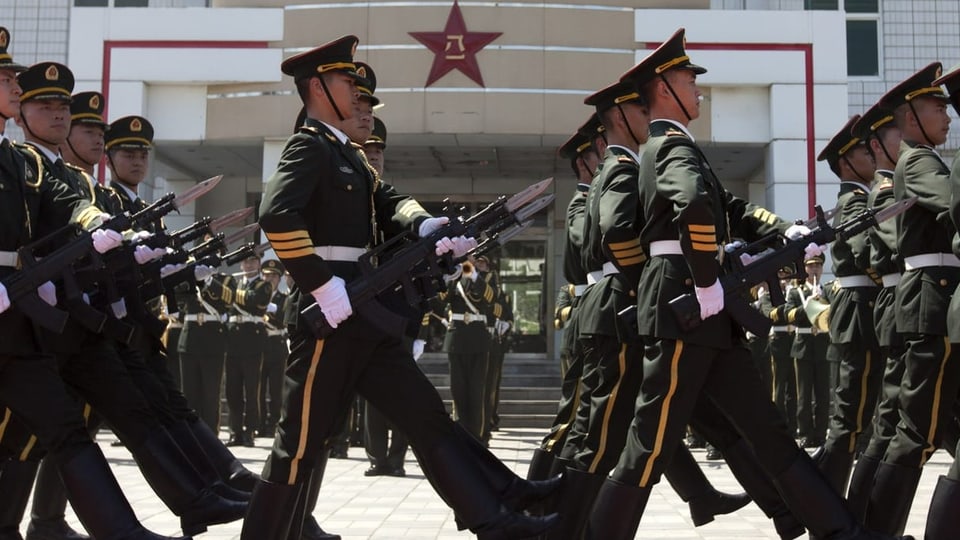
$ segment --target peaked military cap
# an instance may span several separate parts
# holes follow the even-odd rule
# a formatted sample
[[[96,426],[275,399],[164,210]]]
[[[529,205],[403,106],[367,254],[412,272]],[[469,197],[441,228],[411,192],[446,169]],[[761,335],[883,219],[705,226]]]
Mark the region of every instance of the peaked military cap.
[[[688,69],[699,75],[708,72],[705,68],[692,63],[685,49],[685,28],[680,28],[667,40],[649,54],[635,66],[621,76],[620,81],[631,79],[635,81],[638,87],[642,86],[668,70],[679,69]]]
[[[14,62],[12,56],[8,51],[11,40],[11,35],[8,29],[4,27],[0,27],[0,69],[11,70],[15,72],[21,72],[26,70],[28,67]]]
[[[153,127],[147,119],[140,116],[126,116],[112,122],[105,136],[105,149],[109,150],[113,148],[140,149],[151,149],[154,133]]]
[[[851,133],[861,139],[866,140],[880,129],[884,127],[894,127],[894,118],[892,109],[881,102],[877,102],[867,110],[851,128]]]
[[[374,116],[374,125],[371,134],[365,142],[365,145],[376,144],[386,148],[387,132],[384,122],[378,117]]]
[[[359,40],[356,36],[348,35],[305,52],[289,57],[281,63],[281,70],[284,74],[292,76],[297,80],[331,71],[342,71],[356,78],[356,68],[353,59]]]
[[[18,74],[17,79],[23,92],[20,97],[21,104],[32,100],[57,100],[72,101],[71,95],[75,84],[74,76],[69,68],[65,65],[53,62],[41,62],[31,66],[26,70]]]
[[[373,69],[367,64],[362,62],[356,62],[357,86],[360,99],[368,99],[374,107],[380,103],[380,99],[374,95],[376,90],[377,82],[376,76]]]
[[[261,272],[266,274],[267,273],[275,273],[279,275],[284,275],[284,270],[283,265],[276,259],[269,259],[264,261],[261,267]]]
[[[105,104],[101,92],[91,91],[89,92],[81,92],[73,95],[71,106],[71,124],[85,124],[98,126],[106,129],[109,125],[104,121],[103,112]]]
[[[578,130],[559,147],[558,154],[561,158],[571,160],[575,159],[583,152],[592,147],[592,141],[584,134]]]
[[[880,101],[892,110],[915,99],[924,97],[945,100],[949,98],[939,85],[934,84],[934,81],[940,79],[942,74],[942,64],[938,62],[933,62],[915,73],[894,87],[881,97]]]
[[[578,132],[592,142],[598,136],[603,133],[604,129],[599,117],[595,112],[578,128]]]
[[[938,86],[945,85],[947,90],[951,95],[959,91],[960,91],[960,64],[957,64],[945,73],[942,73],[937,79],[932,82],[932,86]]]
[[[865,140],[854,134],[852,130],[854,126],[861,117],[860,115],[853,115],[827,144],[820,153],[817,158],[818,161],[828,160],[841,157],[859,144],[865,144]]]
[[[632,80],[619,81],[604,88],[585,98],[584,104],[596,107],[597,113],[601,113],[619,104],[631,102],[637,102],[642,105],[646,104],[645,100]]]

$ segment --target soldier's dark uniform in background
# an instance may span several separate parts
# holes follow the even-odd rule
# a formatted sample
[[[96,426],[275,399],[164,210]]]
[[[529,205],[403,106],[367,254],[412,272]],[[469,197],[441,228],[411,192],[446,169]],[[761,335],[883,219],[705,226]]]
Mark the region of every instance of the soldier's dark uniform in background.
[[[830,337],[839,359],[839,378],[836,389],[836,412],[832,418],[826,443],[817,458],[818,466],[838,493],[845,494],[848,480],[860,435],[871,423],[881,387],[884,364],[877,342],[873,318],[874,305],[879,288],[870,265],[870,249],[865,232],[845,240],[837,239],[831,246],[833,270],[839,289],[831,303],[830,322]],[[842,178],[834,222],[835,226],[866,210],[869,187],[855,179]],[[820,153],[818,159],[845,159],[844,154],[864,143],[862,139],[853,135],[850,130],[858,119],[859,114],[849,120]]]
[[[951,249],[957,229],[949,218],[951,207],[950,170],[928,140],[910,140],[905,128],[893,180],[893,189],[897,200],[917,196],[916,204],[897,217],[899,255],[905,270],[896,291],[896,326],[904,341],[904,371],[899,395],[900,421],[876,474],[866,517],[866,525],[889,534],[903,531],[924,464],[940,445],[944,424],[950,421],[960,389],[960,353],[950,345],[947,323],[951,297],[960,283],[960,261]],[[946,95],[931,82],[940,76],[941,67],[938,62],[924,68],[888,92],[881,100],[892,108],[907,106],[916,112],[913,99],[937,100],[945,107]],[[921,121],[921,129],[935,129]]]
[[[224,324],[234,293],[226,283],[228,276],[219,273],[213,275],[208,282],[199,285],[199,291],[185,286],[189,291],[179,302],[183,328],[176,346],[179,352],[184,396],[195,409],[198,415],[215,433],[219,433],[221,418],[221,386],[223,379],[226,343],[226,329]]]
[[[272,435],[280,418],[282,399],[283,374],[289,352],[286,327],[284,320],[287,296],[277,288],[272,293],[268,307],[268,311],[265,315],[267,340],[263,355],[258,399],[261,417],[258,431],[261,437]],[[261,270],[262,274],[273,273],[282,277],[283,269],[277,260],[272,259],[264,262]],[[269,311],[271,303],[274,307]]]
[[[791,351],[793,344],[793,332],[787,317],[788,309],[786,304],[774,307],[771,303],[769,293],[760,297],[761,311],[771,319],[772,323],[768,347],[772,370],[773,392],[772,397],[774,402],[786,421],[789,433],[795,437],[797,433],[797,381],[794,360]],[[783,292],[785,296],[790,292],[788,286]]]
[[[229,411],[228,422],[230,437],[229,445],[253,446],[256,431],[260,426],[259,391],[261,366],[268,339],[264,317],[272,292],[269,284],[258,275],[252,278],[230,276],[226,285],[233,289],[233,301],[227,326],[227,339],[225,369],[225,392]]]
[[[493,431],[499,428],[499,394],[502,377],[504,359],[508,346],[509,332],[515,321],[509,299],[504,291],[496,273],[492,270],[487,273],[488,283],[495,290],[495,299],[492,307],[488,330],[491,336],[488,358],[488,366],[484,389],[485,397],[483,431],[482,440],[488,444]]]

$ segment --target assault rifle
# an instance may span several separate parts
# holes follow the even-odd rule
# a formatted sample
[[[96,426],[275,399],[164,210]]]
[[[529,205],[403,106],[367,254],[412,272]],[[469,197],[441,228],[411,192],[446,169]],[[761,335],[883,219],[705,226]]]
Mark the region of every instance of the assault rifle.
[[[358,261],[361,276],[346,284],[346,290],[354,311],[390,335],[402,336],[408,320],[394,313],[376,301],[376,296],[386,291],[402,288],[407,302],[411,305],[419,304],[437,292],[442,284],[442,275],[454,273],[458,263],[467,257],[456,259],[449,253],[439,256],[435,254],[437,241],[445,237],[466,236],[496,245],[495,236],[530,221],[532,215],[552,202],[553,194],[536,199],[552,184],[553,179],[549,178],[532,185],[509,198],[502,196],[477,213],[465,219],[461,216],[451,216],[448,223],[425,237],[419,238],[411,234],[397,236],[363,255]],[[318,304],[312,303],[300,313],[317,339],[323,339],[333,333]]]
[[[164,231],[160,231],[138,243],[153,248],[170,248],[176,250],[183,250],[190,243],[203,237],[207,234],[216,234],[222,231],[228,226],[245,221],[253,212],[252,206],[232,211],[218,218],[205,217],[188,226],[169,234]]]
[[[766,236],[754,242],[734,247],[724,255],[733,269],[719,278],[724,292],[724,308],[730,316],[748,330],[757,335],[767,335],[772,322],[751,306],[748,300],[751,288],[762,283],[767,283],[771,302],[775,307],[786,302],[779,284],[778,270],[786,266],[796,266],[798,279],[805,279],[803,260],[808,244],[826,245],[837,239],[846,240],[867,229],[903,212],[917,201],[914,197],[894,203],[881,211],[870,208],[833,228],[828,224],[821,207],[816,207],[816,228],[806,235],[795,240],[790,240],[777,233]],[[701,324],[699,304],[694,293],[687,293],[672,300],[668,303],[683,331],[690,331]],[[761,254],[760,258],[746,265],[740,261],[743,254],[754,255]]]

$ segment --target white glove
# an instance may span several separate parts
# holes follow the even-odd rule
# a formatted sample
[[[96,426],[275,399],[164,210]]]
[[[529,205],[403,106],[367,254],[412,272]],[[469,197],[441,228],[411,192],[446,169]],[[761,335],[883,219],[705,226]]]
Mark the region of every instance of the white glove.
[[[511,324],[510,322],[502,320],[497,320],[495,323],[495,330],[498,336],[502,336],[510,330]]]
[[[701,320],[705,320],[723,310],[724,304],[724,292],[718,278],[712,285],[705,287],[695,287],[695,293],[700,306],[700,314]]]
[[[58,302],[56,292],[56,286],[51,281],[47,281],[38,287],[37,291],[40,298],[50,306],[56,306]]]
[[[413,341],[412,351],[412,355],[414,360],[418,360],[423,355],[426,343],[425,340],[417,339]]]
[[[180,263],[176,264],[168,264],[161,267],[160,272],[161,278],[166,277],[183,269],[187,265]]]
[[[271,302],[267,305],[266,309],[266,313],[271,314],[273,314],[277,312],[277,306],[275,303]]]
[[[112,311],[117,319],[123,319],[128,314],[124,299],[121,299],[115,302],[110,305]]]
[[[315,290],[311,291],[311,295],[315,298],[331,328],[337,328],[339,324],[348,318],[352,313],[352,308],[349,298],[345,289],[345,283],[343,279],[337,276],[333,276],[330,280]]]
[[[134,247],[134,258],[139,265],[143,265],[164,255],[167,253],[165,248],[151,248],[142,244],[140,244]]]
[[[822,255],[825,250],[826,250],[826,246],[816,244],[812,242],[805,247],[805,260]]]
[[[445,217],[434,218],[436,217],[426,219],[421,223],[418,229],[418,235],[422,238],[427,236],[449,222],[449,218]]]
[[[215,269],[209,266],[200,264],[202,265],[196,265],[194,269],[194,277],[196,281],[205,281],[211,277],[214,273]]]
[[[107,229],[96,229],[91,235],[93,246],[98,253],[102,254],[121,245],[123,236],[118,232]]]
[[[747,266],[761,259],[763,255],[752,255],[748,253],[742,253],[740,256],[740,260],[743,266]]]
[[[796,240],[811,233],[811,230],[807,226],[800,224],[795,224],[788,227],[784,233],[784,235],[791,240]]]
[[[4,312],[10,307],[11,303],[6,289],[4,285],[0,282],[0,313]]]

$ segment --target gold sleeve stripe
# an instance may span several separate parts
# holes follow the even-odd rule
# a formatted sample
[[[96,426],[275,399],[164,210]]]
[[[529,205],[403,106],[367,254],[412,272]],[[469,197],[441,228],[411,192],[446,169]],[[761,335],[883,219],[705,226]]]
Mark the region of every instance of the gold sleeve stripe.
[[[787,321],[793,323],[796,319],[796,318],[799,308],[793,308],[788,312]]]
[[[97,224],[97,218],[101,215],[102,211],[94,206],[90,206],[79,213],[76,221],[85,229],[90,229],[92,225]]]
[[[488,285],[485,290],[483,297],[487,302],[491,302],[493,299],[493,290]]]
[[[247,291],[245,290],[238,290],[236,293],[236,302],[241,304],[245,303],[246,295]]]
[[[312,241],[308,238],[303,239],[297,239],[286,241],[271,241],[272,247],[276,250],[291,250],[306,247],[313,247]]]
[[[691,233],[690,237],[692,241],[715,244],[717,243],[715,234],[703,234]]]
[[[622,242],[612,242],[608,244],[611,250],[618,250],[629,249],[640,245],[640,238],[636,238],[631,240]]]
[[[779,322],[779,312],[776,310],[774,310],[770,312],[770,314],[769,318],[774,322]]]
[[[624,259],[617,259],[621,266],[629,266],[642,263],[646,261],[647,257],[641,254],[640,256]]]
[[[691,242],[693,249],[697,251],[710,252],[717,252],[717,245],[714,243],[708,243],[710,244],[695,242]]]
[[[416,200],[410,199],[400,204],[396,209],[396,213],[406,218],[411,219],[419,215],[426,214],[426,210]]]
[[[421,321],[421,325],[423,326],[427,326],[429,324],[430,316],[429,314],[425,314],[422,319]]]
[[[688,228],[691,233],[704,233],[715,234],[715,225],[693,224],[689,224]]]
[[[639,246],[635,248],[627,250],[614,250],[613,255],[618,259],[640,255],[644,253],[643,248]]]
[[[297,230],[293,231],[275,233],[265,232],[267,237],[271,242],[286,241],[303,238],[310,239],[309,233],[305,230]]]
[[[493,309],[493,313],[496,318],[501,318],[502,316],[502,308],[499,304],[495,304]]]
[[[560,312],[559,320],[563,322],[567,321],[569,318],[572,310],[573,309],[569,306],[563,308]]]
[[[303,248],[294,250],[281,250],[275,249],[277,256],[282,259],[296,258],[305,256],[314,255],[315,253],[314,249],[311,247],[307,248]]]

